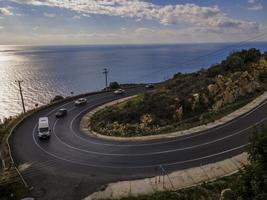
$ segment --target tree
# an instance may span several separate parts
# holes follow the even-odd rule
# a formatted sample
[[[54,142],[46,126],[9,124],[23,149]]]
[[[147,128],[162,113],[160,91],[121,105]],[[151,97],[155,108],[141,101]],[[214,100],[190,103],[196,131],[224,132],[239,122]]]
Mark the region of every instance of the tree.
[[[247,150],[248,150],[250,165],[246,166],[242,172],[237,183],[237,194],[240,200],[267,200],[267,131],[266,127],[262,127],[258,129],[256,127],[250,137],[250,143]]]
[[[51,100],[51,104],[53,102],[59,101],[64,99],[64,97],[59,95],[57,95]]]
[[[110,89],[116,89],[120,88],[120,86],[118,82],[111,82],[109,86]]]

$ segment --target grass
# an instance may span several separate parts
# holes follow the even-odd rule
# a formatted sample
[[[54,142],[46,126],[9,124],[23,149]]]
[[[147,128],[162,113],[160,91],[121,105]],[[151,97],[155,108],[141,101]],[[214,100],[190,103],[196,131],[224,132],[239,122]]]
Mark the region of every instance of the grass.
[[[15,117],[6,119],[0,126],[0,137],[2,145],[2,158],[4,161],[7,169],[3,169],[2,173],[0,177],[0,200],[7,200],[20,199],[24,197],[26,193],[27,189],[26,188],[22,182],[13,164],[12,164],[7,143],[6,144],[7,138],[8,136],[13,127],[22,119],[24,115],[22,114]]]
[[[4,184],[0,185],[0,200],[17,200],[21,199],[26,196],[26,191],[24,185],[22,183],[18,182],[16,182],[12,183]]]

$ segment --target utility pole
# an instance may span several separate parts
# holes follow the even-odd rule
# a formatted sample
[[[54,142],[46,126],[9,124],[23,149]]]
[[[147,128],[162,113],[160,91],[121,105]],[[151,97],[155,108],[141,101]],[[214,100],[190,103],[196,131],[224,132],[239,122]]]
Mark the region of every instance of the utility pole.
[[[18,83],[19,88],[20,92],[20,93],[22,104],[24,114],[26,112],[25,107],[23,96],[22,92],[21,83],[24,81],[22,80],[17,80],[14,82]]]
[[[108,87],[108,79],[107,74],[108,76],[108,72],[107,68],[104,68],[103,70],[103,74],[105,74],[105,79],[106,89],[105,87],[106,91]]]

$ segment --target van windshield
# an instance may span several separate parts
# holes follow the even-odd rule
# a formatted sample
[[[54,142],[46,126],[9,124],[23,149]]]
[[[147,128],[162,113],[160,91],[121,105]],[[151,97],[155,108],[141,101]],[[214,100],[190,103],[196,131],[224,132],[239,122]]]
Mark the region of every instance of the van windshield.
[[[39,128],[39,131],[42,132],[48,132],[49,131],[48,127],[44,128]]]

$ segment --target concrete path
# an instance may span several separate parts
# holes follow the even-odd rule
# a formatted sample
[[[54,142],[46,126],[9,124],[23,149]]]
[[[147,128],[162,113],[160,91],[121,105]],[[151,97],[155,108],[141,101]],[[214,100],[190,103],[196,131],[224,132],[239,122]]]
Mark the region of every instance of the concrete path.
[[[215,163],[189,169],[176,171],[172,173],[161,176],[137,180],[130,181],[126,181],[111,183],[106,187],[104,191],[96,192],[84,199],[85,200],[115,199],[119,199],[124,197],[146,195],[161,191],[167,191],[176,190],[189,187],[220,178],[225,176],[230,175],[236,172],[248,163],[247,158],[248,157],[246,153],[243,153],[239,155],[229,159]],[[162,168],[163,173],[165,168]]]

